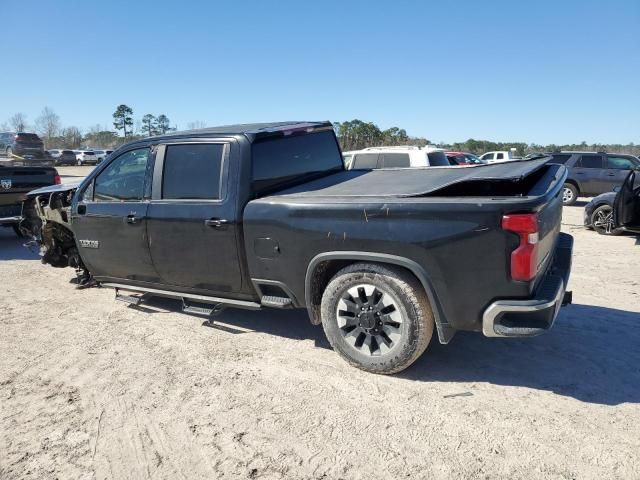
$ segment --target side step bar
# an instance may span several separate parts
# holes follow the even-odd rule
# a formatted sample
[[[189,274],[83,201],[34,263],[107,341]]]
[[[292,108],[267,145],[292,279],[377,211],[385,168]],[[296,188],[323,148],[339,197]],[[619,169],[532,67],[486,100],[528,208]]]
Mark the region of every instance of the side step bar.
[[[121,293],[119,288],[115,288],[115,296],[116,300],[124,302],[131,305],[136,306],[140,304],[143,299],[144,295],[128,295]]]
[[[99,284],[103,287],[116,289],[116,298],[121,297],[139,298],[135,296],[119,294],[119,290],[134,292],[156,296],[181,300],[192,300],[197,302],[256,310],[261,308],[260,304],[256,302],[232,299],[228,299],[210,296],[179,292],[122,284],[116,283],[107,282]],[[118,298],[124,301],[128,301],[123,298]]]
[[[261,299],[261,305],[265,307],[276,308],[286,308],[292,305],[292,301],[289,297],[267,296],[263,296]]]

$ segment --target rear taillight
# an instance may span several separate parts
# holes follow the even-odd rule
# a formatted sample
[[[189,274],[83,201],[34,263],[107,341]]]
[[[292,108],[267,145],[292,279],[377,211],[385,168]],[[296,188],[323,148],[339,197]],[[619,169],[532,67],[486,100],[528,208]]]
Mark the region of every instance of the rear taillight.
[[[537,275],[538,255],[538,242],[539,238],[538,227],[538,219],[536,214],[509,214],[502,217],[502,229],[508,231],[515,233],[519,236],[520,240],[519,246],[511,253],[511,276],[513,280],[522,281],[530,281]]]
[[[54,184],[58,185],[62,183],[61,181],[61,177],[59,175],[55,175],[54,180]]]

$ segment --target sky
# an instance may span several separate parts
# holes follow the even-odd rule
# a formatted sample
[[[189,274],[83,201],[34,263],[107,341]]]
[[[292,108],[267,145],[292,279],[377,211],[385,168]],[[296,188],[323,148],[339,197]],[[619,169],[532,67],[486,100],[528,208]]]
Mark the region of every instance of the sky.
[[[397,126],[434,142],[464,141],[468,138],[548,144],[580,143],[640,143],[640,0],[432,1],[252,1],[100,1],[0,0],[4,19],[2,23],[3,67],[0,76],[0,124],[16,112],[24,113],[31,124],[46,105],[54,110],[65,126],[75,125],[85,130],[97,124],[112,128],[112,114],[121,103],[131,106],[137,120],[147,113],[167,115],[175,126],[184,129],[189,122],[200,121],[209,126],[260,121],[303,120],[345,121],[356,118],[376,123],[381,128]]]

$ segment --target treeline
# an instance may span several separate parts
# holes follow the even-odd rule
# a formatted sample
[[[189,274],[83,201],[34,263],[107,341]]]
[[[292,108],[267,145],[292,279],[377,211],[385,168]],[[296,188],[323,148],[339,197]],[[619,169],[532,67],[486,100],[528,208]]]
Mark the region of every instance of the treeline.
[[[356,150],[374,146],[394,146],[411,145],[424,146],[429,143],[427,139],[419,137],[409,137],[405,129],[394,127],[385,130],[381,130],[378,126],[371,122],[364,122],[355,118],[354,120],[334,123],[334,128],[340,144],[343,151]]]
[[[177,125],[171,126],[170,120],[167,115],[163,114],[154,115],[149,113],[136,120],[131,107],[123,104],[117,107],[113,114],[113,129],[108,126],[96,125],[91,127],[85,131],[76,126],[63,126],[59,116],[50,107],[45,107],[31,125],[24,113],[16,113],[0,125],[0,131],[35,132],[43,139],[46,149],[59,148],[77,149],[84,147],[99,147],[109,149],[114,149],[125,143],[149,136],[163,134],[177,129]],[[202,128],[206,126],[201,120],[187,123],[187,129]]]
[[[424,137],[412,137],[407,134],[405,129],[394,127],[382,131],[375,123],[356,120],[334,123],[334,127],[343,151],[356,150],[374,146],[413,145],[420,146],[431,145],[454,151],[470,152],[479,155],[490,151],[515,149],[517,155],[523,156],[533,153],[555,152],[565,150],[604,151],[608,152],[629,154],[640,156],[640,146],[633,143],[625,144],[588,144],[585,140],[579,144],[568,144],[558,145],[554,144],[542,145],[533,143],[517,142],[498,142],[470,139],[464,142],[434,144]]]

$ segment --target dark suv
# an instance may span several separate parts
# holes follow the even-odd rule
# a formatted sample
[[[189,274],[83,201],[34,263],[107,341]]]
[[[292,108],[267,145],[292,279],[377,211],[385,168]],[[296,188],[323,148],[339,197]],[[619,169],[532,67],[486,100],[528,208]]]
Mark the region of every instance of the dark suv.
[[[593,196],[608,192],[621,185],[631,170],[640,166],[640,161],[637,157],[630,155],[599,152],[559,152],[551,154],[552,158],[549,163],[555,163],[564,164],[568,169],[568,176],[564,185],[563,194],[563,205],[573,205],[579,196]]]
[[[0,135],[0,154],[4,154],[8,157],[18,156],[27,159],[45,159],[44,143],[37,134],[21,132],[20,133],[8,132],[2,132]]]

